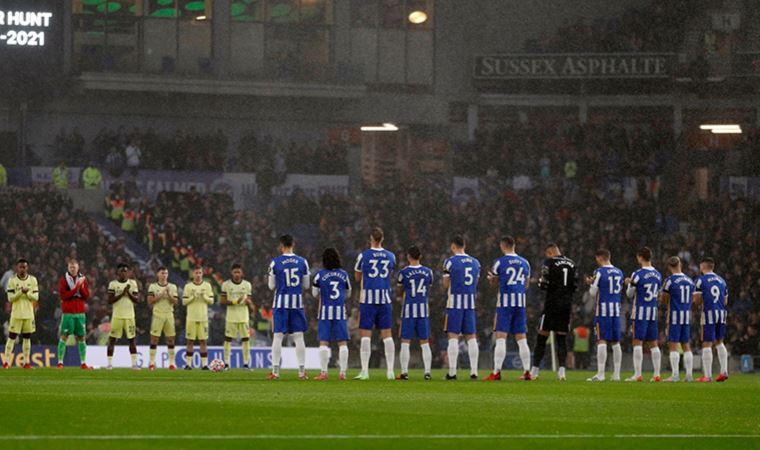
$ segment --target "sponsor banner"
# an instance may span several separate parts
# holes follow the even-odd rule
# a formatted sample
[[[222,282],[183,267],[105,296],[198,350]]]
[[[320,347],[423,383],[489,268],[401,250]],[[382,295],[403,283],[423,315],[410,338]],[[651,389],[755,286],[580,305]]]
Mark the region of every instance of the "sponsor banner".
[[[249,200],[253,199],[259,190],[255,173],[225,173],[219,172],[140,170],[135,178],[125,174],[118,178],[111,177],[106,171],[102,169],[103,181],[101,187],[107,191],[114,182],[134,181],[142,194],[153,201],[160,192],[189,192],[192,188],[201,193],[227,193],[234,201],[236,210],[250,207]],[[274,196],[288,196],[299,187],[306,195],[317,196],[326,193],[348,195],[349,177],[345,175],[321,175],[289,174],[283,184],[273,187],[272,192]],[[31,181],[35,183],[52,183],[52,175],[53,167],[31,167]],[[82,168],[69,167],[69,187],[78,187]]]
[[[58,362],[56,345],[33,345],[30,354],[31,363],[33,367],[55,367]],[[254,368],[271,368],[271,349],[267,347],[251,347],[251,363]],[[94,367],[105,367],[107,363],[106,346],[87,346],[87,364]],[[131,368],[131,358],[127,346],[116,346],[113,358],[113,366],[119,368]],[[282,351],[282,369],[298,369],[294,347],[284,347]],[[320,365],[318,349],[306,347],[305,368],[310,369],[319,369]],[[64,365],[78,367],[80,363],[77,347],[68,345],[64,359]],[[166,345],[157,347],[156,364],[158,368],[167,368],[170,364]],[[239,346],[233,346],[230,364],[232,368],[240,368],[243,364],[243,358],[242,351]],[[137,346],[139,367],[147,368],[149,363],[149,346]],[[175,365],[179,368],[185,367],[185,346],[176,346]],[[208,346],[208,352],[209,362],[216,358],[223,359],[223,346]],[[13,366],[18,366],[22,361],[21,345],[17,343],[13,357]],[[193,361],[193,365],[199,368],[201,363],[199,350],[195,350]],[[0,361],[5,362],[4,356],[0,352]]]
[[[271,349],[267,347],[251,347],[251,363],[254,368],[271,368]],[[106,346],[89,346],[87,353],[87,364],[96,367],[104,367],[107,365]],[[131,358],[127,346],[116,346],[113,358],[113,367],[131,367]],[[294,347],[283,347],[281,366],[285,369],[294,369],[298,368]],[[318,348],[310,348],[306,347],[305,368],[310,369],[320,369]],[[170,364],[167,346],[157,346],[156,363],[157,368],[167,368]],[[149,362],[149,346],[137,346],[138,358],[138,365],[147,369]],[[233,346],[230,364],[232,368],[240,368],[243,364],[243,358],[242,351],[239,346]],[[186,365],[185,360],[186,351],[184,346],[177,346],[174,363],[178,368],[182,368]],[[223,359],[223,346],[208,346],[208,360]],[[193,357],[193,367],[201,367],[200,353],[196,345]],[[72,347],[68,352],[76,354],[76,348]]]
[[[57,347],[52,345],[32,345],[30,355],[31,365],[34,367],[55,367],[57,364]],[[12,358],[12,366],[20,366],[23,360],[21,344],[17,343],[14,348],[14,352]],[[5,358],[3,354],[0,354],[0,360],[5,363]],[[74,353],[76,353],[76,348],[74,347]]]
[[[603,79],[626,78],[667,78],[673,76],[677,61],[677,54],[668,53],[581,53],[577,54],[497,54],[476,56],[474,62],[474,78],[480,80],[533,79]]]
[[[315,197],[324,194],[347,195],[349,187],[349,177],[346,175],[317,175],[295,174],[289,174],[283,184],[272,187],[272,194],[276,196],[290,196],[295,189],[301,189],[306,195]]]
[[[521,370],[523,369],[521,360],[518,352],[507,352],[504,362],[503,368],[510,370],[514,369],[517,370]]]

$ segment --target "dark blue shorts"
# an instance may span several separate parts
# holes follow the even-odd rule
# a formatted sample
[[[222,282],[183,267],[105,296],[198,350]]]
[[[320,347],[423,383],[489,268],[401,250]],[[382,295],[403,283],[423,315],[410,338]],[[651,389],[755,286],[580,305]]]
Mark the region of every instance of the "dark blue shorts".
[[[633,320],[633,335],[634,339],[644,341],[657,341],[659,337],[658,324],[657,320]]]
[[[343,319],[335,319],[331,320],[318,320],[318,330],[319,340],[328,342],[335,341],[348,341],[349,337],[347,325],[347,321]]]
[[[372,330],[375,328],[382,330],[392,328],[392,304],[360,304],[360,329],[367,330]]]
[[[596,323],[596,340],[604,340],[610,342],[618,342],[621,340],[620,317],[596,317],[595,321]]]
[[[445,330],[447,333],[462,334],[467,335],[476,333],[476,317],[474,309],[460,309],[448,308],[446,314]]]
[[[402,321],[400,333],[401,339],[410,340],[416,337],[422,340],[427,340],[430,336],[430,331],[429,318],[425,317],[421,318],[404,318]]]
[[[706,324],[702,325],[702,342],[712,342],[725,339],[726,331],[726,324],[722,323],[717,323],[713,324]]]
[[[498,332],[502,332],[510,334],[522,334],[526,333],[527,329],[526,313],[525,308],[519,307],[498,307],[496,311],[494,331]]]
[[[306,319],[305,314],[303,309],[292,309],[278,308],[273,310],[273,317],[274,333],[283,333],[290,334],[298,332],[304,332],[309,328]]]
[[[689,343],[690,341],[690,325],[686,324],[678,325],[674,325],[669,325],[668,338],[668,342]]]

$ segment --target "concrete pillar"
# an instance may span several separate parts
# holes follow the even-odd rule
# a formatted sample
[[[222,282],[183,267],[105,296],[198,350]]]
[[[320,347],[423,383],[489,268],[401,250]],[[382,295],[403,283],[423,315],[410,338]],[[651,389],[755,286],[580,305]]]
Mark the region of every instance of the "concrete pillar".
[[[579,102],[578,119],[580,124],[586,124],[588,120],[588,102],[585,98]]]
[[[478,107],[477,103],[468,105],[467,114],[468,138],[469,141],[475,141],[475,133],[479,125]]]
[[[212,52],[214,64],[214,70],[217,75],[223,76],[229,73],[230,61],[230,20],[230,0],[215,0],[212,4]]]

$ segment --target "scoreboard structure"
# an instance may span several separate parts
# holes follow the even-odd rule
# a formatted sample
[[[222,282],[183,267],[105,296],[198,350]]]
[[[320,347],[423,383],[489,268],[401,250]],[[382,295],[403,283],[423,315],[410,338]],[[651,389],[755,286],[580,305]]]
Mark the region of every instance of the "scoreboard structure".
[[[0,0],[0,77],[17,81],[34,80],[53,75],[61,75],[63,65],[63,0]]]

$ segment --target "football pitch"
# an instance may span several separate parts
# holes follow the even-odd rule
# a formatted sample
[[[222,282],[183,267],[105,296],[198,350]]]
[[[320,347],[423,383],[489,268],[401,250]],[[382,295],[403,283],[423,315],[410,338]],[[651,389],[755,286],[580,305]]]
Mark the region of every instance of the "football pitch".
[[[313,448],[347,449],[366,448],[463,449],[484,448],[639,449],[646,448],[733,449],[760,448],[760,375],[734,375],[723,384],[586,383],[587,372],[570,372],[568,382],[557,382],[549,371],[536,382],[517,382],[518,372],[505,372],[502,382],[442,381],[443,371],[434,371],[434,381],[422,381],[422,372],[412,371],[410,381],[386,381],[382,371],[373,371],[371,381],[339,381],[335,371],[328,382],[298,381],[294,372],[284,372],[281,381],[266,381],[264,369],[251,372],[236,370],[223,373],[113,370],[82,371],[68,368],[62,371],[50,369],[0,371],[0,444],[6,449],[140,449],[261,448],[274,449]]]

